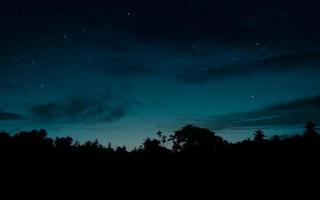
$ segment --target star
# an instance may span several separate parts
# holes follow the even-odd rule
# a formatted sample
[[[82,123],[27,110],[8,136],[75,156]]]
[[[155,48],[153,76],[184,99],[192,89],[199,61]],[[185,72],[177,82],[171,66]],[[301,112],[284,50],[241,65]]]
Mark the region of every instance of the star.
[[[198,45],[193,45],[192,48],[193,49],[197,52],[200,52],[200,48],[198,47],[196,46]]]

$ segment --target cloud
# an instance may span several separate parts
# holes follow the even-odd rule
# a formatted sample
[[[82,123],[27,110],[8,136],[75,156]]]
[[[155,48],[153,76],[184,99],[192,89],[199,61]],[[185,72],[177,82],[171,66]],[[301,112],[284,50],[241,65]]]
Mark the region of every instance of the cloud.
[[[35,118],[36,119],[47,121],[58,121],[80,123],[104,123],[116,121],[126,116],[126,105],[119,105],[109,104],[99,100],[90,100],[82,98],[75,98],[61,102],[57,102],[39,105],[32,107],[30,111]]]
[[[114,77],[121,78],[136,77],[149,75],[155,72],[155,70],[149,67],[144,66],[144,65],[137,62],[133,62],[133,63],[125,59],[119,58],[112,58],[105,62],[101,62],[91,63],[90,66],[97,70],[99,73],[103,73],[104,75]]]
[[[22,116],[22,115],[14,113],[6,112],[1,112],[0,110],[0,121],[4,121],[17,120],[21,120],[25,118]]]
[[[307,121],[320,121],[320,96],[313,97],[297,100],[279,104],[255,111],[242,113],[236,113],[223,116],[215,116],[208,119],[206,123],[212,128],[216,129],[235,128],[258,127],[267,127],[286,126],[303,124]]]
[[[216,67],[208,66],[198,68],[196,67],[187,70],[181,73],[177,73],[177,78],[185,82],[192,83],[201,83],[213,80],[222,79],[241,76],[253,74],[264,73],[276,73],[288,71],[296,69],[300,70],[317,69],[318,71],[320,64],[320,53],[312,53],[308,54],[289,54],[267,58],[262,60],[259,60],[254,62],[233,64],[220,67]]]

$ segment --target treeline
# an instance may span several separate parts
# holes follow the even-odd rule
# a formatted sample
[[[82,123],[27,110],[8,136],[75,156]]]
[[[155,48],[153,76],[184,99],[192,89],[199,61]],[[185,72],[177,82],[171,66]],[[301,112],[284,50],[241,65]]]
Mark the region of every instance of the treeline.
[[[317,134],[316,124],[312,122],[308,122],[305,126],[305,133],[284,138],[277,136],[268,139],[262,130],[255,131],[252,139],[247,139],[243,141],[232,144],[208,129],[187,125],[179,130],[175,131],[173,135],[167,136],[158,131],[156,139],[147,138],[140,147],[130,151],[127,150],[125,146],[113,148],[110,143],[106,146],[101,145],[97,140],[93,141],[88,141],[83,144],[81,144],[70,137],[58,137],[54,139],[50,138],[45,130],[34,130],[30,132],[22,132],[12,135],[4,132],[0,132],[0,155],[3,157],[28,159],[32,158],[51,159],[86,159],[97,160],[138,159],[143,159],[148,158],[152,159],[163,158],[172,158],[177,156],[186,157],[199,156],[203,157],[225,155],[235,155],[252,156],[265,154],[276,155],[288,154],[296,155],[300,153],[318,153],[320,149],[320,135]]]

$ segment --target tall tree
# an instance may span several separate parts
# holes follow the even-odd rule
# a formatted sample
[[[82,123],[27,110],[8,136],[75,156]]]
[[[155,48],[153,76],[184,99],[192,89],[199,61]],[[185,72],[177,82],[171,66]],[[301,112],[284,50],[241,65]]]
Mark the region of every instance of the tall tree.
[[[221,137],[214,135],[216,134],[208,129],[204,128],[195,127],[191,125],[188,125],[177,131],[176,130],[174,135],[171,135],[169,140],[173,142],[173,149],[175,152],[186,151],[216,151],[222,146],[226,143],[225,142]]]

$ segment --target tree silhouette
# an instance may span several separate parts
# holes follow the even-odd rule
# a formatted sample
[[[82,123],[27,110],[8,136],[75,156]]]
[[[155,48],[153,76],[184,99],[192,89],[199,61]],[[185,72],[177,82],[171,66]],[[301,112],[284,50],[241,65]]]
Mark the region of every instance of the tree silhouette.
[[[141,147],[140,146],[140,151],[145,152],[143,153],[154,154],[163,154],[168,153],[169,150],[160,144],[164,141],[161,142],[160,140],[147,138],[143,143]]]
[[[315,137],[317,134],[316,128],[316,124],[314,122],[310,121],[306,123],[305,128],[306,129],[305,134],[304,132],[305,137]]]
[[[122,146],[118,146],[115,151],[116,154],[120,155],[124,155],[128,153],[128,152],[125,146],[120,147]]]
[[[3,145],[9,142],[10,136],[8,133],[4,132],[0,132],[0,145]]]
[[[279,144],[281,141],[281,137],[277,135],[274,135],[271,139],[271,141],[270,142],[274,144]]]
[[[63,137],[61,138],[56,138],[55,142],[54,143],[56,148],[66,150],[66,149],[70,149],[72,147],[73,139],[70,137]]]
[[[97,141],[99,140],[95,140],[92,142],[93,141],[88,141],[82,145],[80,146],[85,150],[91,152],[97,152],[103,149],[103,146]]]
[[[163,134],[160,130],[159,132],[158,130],[157,135],[159,138],[163,146],[164,146],[167,141],[167,136],[163,135]]]
[[[47,132],[43,129],[39,130],[41,131],[33,130],[30,132],[22,132],[15,135],[11,138],[12,141],[14,145],[18,145],[17,146],[31,149],[34,148],[52,148],[53,146],[53,139],[47,137]]]
[[[161,142],[159,140],[147,138],[143,143],[143,146],[142,147],[144,151],[148,151],[153,152],[158,151],[158,150],[161,146]]]
[[[225,141],[220,137],[216,136],[214,132],[213,132],[208,129],[203,128],[195,127],[191,125],[188,125],[179,130],[175,131],[175,134],[170,136],[170,141],[174,142],[173,143],[173,151],[177,152],[186,151],[210,151],[214,152],[218,150],[218,148],[224,145],[225,145]]]
[[[111,143],[109,142],[107,146],[106,151],[108,153],[113,153],[114,152],[114,148],[113,150]]]
[[[227,159],[231,155],[248,156],[252,159],[264,159],[269,156],[274,159],[277,155],[290,155],[293,157],[297,155],[302,155],[305,157],[312,155],[317,156],[320,151],[320,138],[317,132],[316,124],[312,121],[305,124],[305,133],[299,135],[284,137],[274,136],[268,140],[262,130],[255,131],[253,139],[248,139],[235,143],[229,143],[222,138],[216,135],[211,130],[190,125],[185,126],[180,129],[175,131],[173,135],[170,135],[169,139],[159,131],[157,134],[158,139],[146,138],[140,148],[128,152],[125,146],[119,146],[113,150],[110,142],[106,147],[96,141],[88,141],[83,144],[76,142],[70,137],[64,137],[53,139],[49,138],[45,130],[33,130],[29,132],[24,131],[13,135],[4,132],[0,132],[0,159],[13,157],[12,158],[35,161],[44,159],[58,161],[64,161],[69,160],[73,161],[78,160],[82,162],[109,161],[123,161],[127,159],[131,161],[137,160],[144,162],[150,159],[164,161],[169,158],[182,158],[182,160],[189,157],[194,158],[204,158],[210,160],[214,160],[226,156]],[[172,141],[172,146],[170,149],[166,147],[166,141]]]
[[[263,143],[265,140],[266,136],[263,131],[259,129],[260,130],[256,130],[254,134],[253,134],[254,136],[254,140],[253,138],[254,142],[259,143]]]

